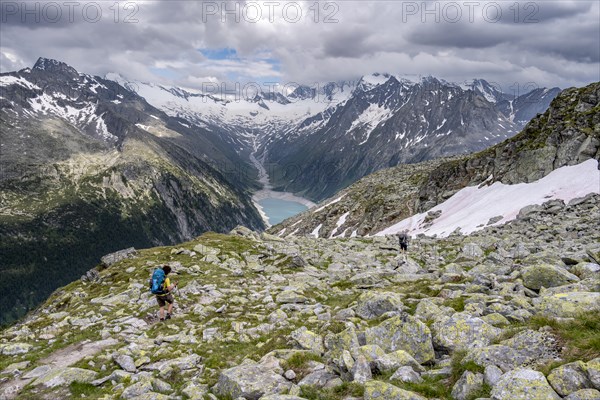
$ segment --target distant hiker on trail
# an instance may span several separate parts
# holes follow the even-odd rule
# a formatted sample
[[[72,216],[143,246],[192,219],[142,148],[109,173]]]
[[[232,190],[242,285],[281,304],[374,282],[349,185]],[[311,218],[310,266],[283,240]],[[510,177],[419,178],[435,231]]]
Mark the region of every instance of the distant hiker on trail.
[[[155,270],[152,276],[151,283],[151,292],[156,295],[157,302],[160,308],[159,313],[160,320],[171,319],[171,315],[174,301],[171,291],[177,287],[177,282],[171,284],[170,279],[167,275],[171,272],[171,266],[164,266]],[[166,317],[164,317],[164,308],[167,302],[169,304]]]
[[[408,229],[406,229],[399,233],[398,232],[398,236],[400,248],[400,252],[404,255],[405,255],[408,249],[408,245],[410,238],[408,234]]]

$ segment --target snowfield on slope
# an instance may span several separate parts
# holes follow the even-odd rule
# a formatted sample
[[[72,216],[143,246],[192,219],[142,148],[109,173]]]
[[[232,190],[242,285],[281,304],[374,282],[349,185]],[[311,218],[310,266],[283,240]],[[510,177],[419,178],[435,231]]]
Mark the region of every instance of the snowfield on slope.
[[[591,159],[577,165],[558,168],[538,181],[511,185],[496,182],[489,186],[480,187],[476,186],[463,188],[447,200],[427,212],[415,215],[379,232],[374,236],[380,236],[397,233],[405,229],[409,229],[409,234],[413,236],[422,233],[429,236],[436,235],[445,238],[459,227],[462,234],[469,234],[484,227],[492,217],[502,216],[502,219],[491,225],[499,225],[515,219],[521,209],[527,205],[541,204],[549,200],[558,199],[568,202],[573,199],[592,193],[600,193],[600,173],[597,160]],[[434,220],[431,226],[425,227],[424,220],[429,211],[434,212],[440,210],[442,215]]]

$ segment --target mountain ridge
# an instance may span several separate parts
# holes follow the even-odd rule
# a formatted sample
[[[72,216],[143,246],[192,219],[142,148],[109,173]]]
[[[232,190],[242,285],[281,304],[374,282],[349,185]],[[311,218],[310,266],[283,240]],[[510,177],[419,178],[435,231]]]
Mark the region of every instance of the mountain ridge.
[[[337,234],[344,232],[344,236],[373,234],[415,214],[426,212],[449,198],[463,188],[482,184],[490,185],[497,181],[506,184],[534,182],[561,166],[575,165],[591,158],[600,160],[600,125],[599,114],[600,83],[595,83],[583,88],[570,88],[561,93],[546,112],[529,122],[522,132],[507,140],[480,152],[446,161],[439,160],[421,164],[399,166],[388,170],[382,170],[361,180],[324,201],[320,205],[269,229],[270,233],[304,235],[312,233],[321,224],[320,235],[328,238],[333,232]],[[338,224],[347,212],[342,224]]]

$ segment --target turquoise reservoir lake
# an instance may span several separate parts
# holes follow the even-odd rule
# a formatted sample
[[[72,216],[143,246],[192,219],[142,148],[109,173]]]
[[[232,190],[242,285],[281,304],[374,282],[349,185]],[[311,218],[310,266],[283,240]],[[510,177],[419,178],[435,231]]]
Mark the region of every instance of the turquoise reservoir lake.
[[[264,212],[267,216],[271,225],[275,225],[286,219],[295,215],[308,209],[308,207],[300,203],[292,201],[273,198],[266,198],[258,201]]]

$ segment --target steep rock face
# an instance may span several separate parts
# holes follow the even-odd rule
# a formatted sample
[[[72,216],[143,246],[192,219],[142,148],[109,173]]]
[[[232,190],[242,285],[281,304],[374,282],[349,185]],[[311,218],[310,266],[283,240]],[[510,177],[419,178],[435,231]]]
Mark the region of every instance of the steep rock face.
[[[560,167],[579,164],[591,158],[600,159],[600,82],[585,87],[567,89],[560,94],[545,113],[535,118],[517,135],[484,151],[467,156],[410,165],[405,165],[381,171],[366,177],[321,203],[316,207],[270,228],[269,232],[284,236],[312,234],[319,226],[319,237],[362,235],[375,233],[418,212],[426,212],[436,205],[441,203],[463,188],[484,183],[490,185],[497,181],[506,184],[526,183],[538,180]],[[428,215],[432,222],[440,215]]]
[[[217,171],[215,165],[240,163],[241,159],[216,136],[166,115],[132,92],[111,81],[78,73],[72,67],[54,60],[40,59],[33,69],[0,75],[1,90],[0,111],[2,154],[0,161],[0,233],[3,239],[0,245],[3,255],[0,300],[7,305],[0,322],[10,321],[35,305],[57,287],[79,276],[103,254],[130,246],[141,247],[173,243],[189,239],[209,230],[226,231],[240,223],[260,230],[264,225],[247,192],[252,186],[251,177]]]

